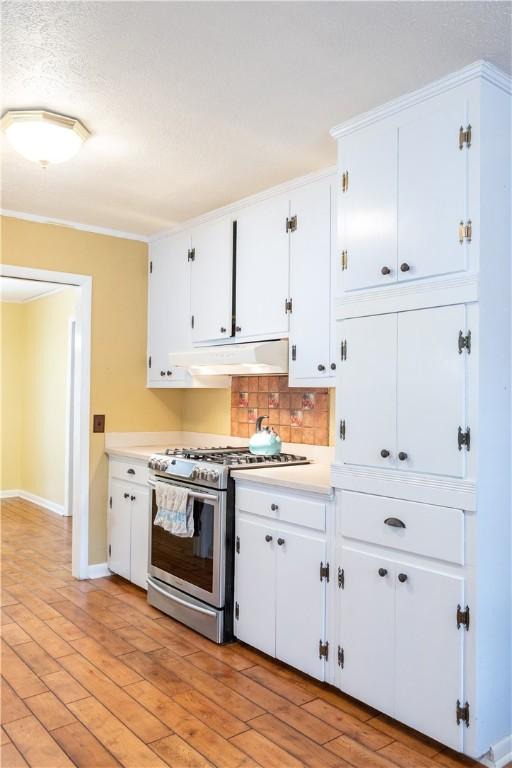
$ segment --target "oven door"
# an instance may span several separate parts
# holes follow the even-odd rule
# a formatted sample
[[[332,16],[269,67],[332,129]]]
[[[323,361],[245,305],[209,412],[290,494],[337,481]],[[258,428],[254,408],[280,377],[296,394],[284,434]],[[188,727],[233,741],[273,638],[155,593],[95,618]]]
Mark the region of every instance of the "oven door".
[[[174,480],[171,484],[189,488],[189,497],[193,500],[194,534],[191,538],[174,536],[153,522],[157,513],[155,482],[150,479],[151,499],[151,513],[149,547],[149,573],[164,582],[217,608],[224,608],[225,538],[226,514],[226,491],[204,490]],[[162,482],[166,481],[158,478]]]

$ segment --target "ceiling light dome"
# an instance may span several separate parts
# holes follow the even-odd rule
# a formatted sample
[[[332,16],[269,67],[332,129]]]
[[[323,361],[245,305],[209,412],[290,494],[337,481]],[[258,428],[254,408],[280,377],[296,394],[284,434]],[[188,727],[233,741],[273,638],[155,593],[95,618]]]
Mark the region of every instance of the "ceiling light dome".
[[[10,110],[3,115],[0,124],[13,148],[26,159],[37,162],[44,168],[51,163],[61,163],[73,157],[90,134],[81,122],[76,119],[59,114],[42,110]]]

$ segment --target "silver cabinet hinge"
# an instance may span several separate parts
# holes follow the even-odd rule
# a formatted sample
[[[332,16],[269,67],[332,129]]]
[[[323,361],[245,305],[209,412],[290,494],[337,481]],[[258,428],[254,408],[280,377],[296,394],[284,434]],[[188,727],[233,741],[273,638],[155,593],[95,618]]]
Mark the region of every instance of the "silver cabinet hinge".
[[[188,249],[187,260],[188,262],[192,262],[195,261],[195,248],[190,248],[192,249]]]
[[[191,317],[191,328],[194,329],[194,325],[195,319],[193,314]]]
[[[152,359],[151,354],[148,359],[148,367],[151,368],[152,364]]]
[[[460,330],[458,340],[458,348],[459,354],[463,354],[462,353],[465,348],[469,355],[471,352],[471,332],[469,329],[467,335],[464,336],[462,330]]]
[[[111,555],[111,546],[109,543],[108,552],[110,558]]]
[[[468,427],[464,432],[459,425],[458,432],[458,450],[461,451],[463,446],[466,446],[467,450],[470,451],[470,428]]]
[[[238,536],[236,536],[236,553],[240,554],[240,537]]]
[[[338,646],[337,657],[338,665],[342,670],[344,667],[344,649],[340,646]]]
[[[288,298],[290,299],[285,299],[285,313],[289,313],[291,314],[293,310],[293,302],[292,298]]]
[[[463,721],[468,728],[469,726],[469,704],[467,701],[462,707],[460,700],[457,700],[456,711],[456,716],[457,726]]]
[[[341,189],[344,194],[348,189],[349,183],[349,174],[348,170],[342,174],[341,185]]]
[[[348,266],[348,251],[344,249],[341,253],[341,270],[343,271],[347,270]]]
[[[344,571],[345,570],[340,567],[338,567],[338,588],[343,589],[344,589],[345,583],[345,576]]]
[[[149,270],[151,275],[153,271],[153,262],[151,259],[150,264],[150,268]]]
[[[235,619],[239,620],[239,606],[238,602],[235,602]]]
[[[462,124],[459,129],[459,149],[462,150],[465,144],[468,148],[471,146],[472,134],[472,125],[468,124],[465,130]]]
[[[460,604],[457,607],[456,615],[457,629],[460,629],[461,625],[467,630],[469,630],[470,620],[470,611],[469,606],[466,605],[465,609],[463,610]]]
[[[323,581],[324,577],[327,583],[329,582],[329,562],[324,565],[321,561],[320,566],[320,581]]]
[[[341,440],[345,440],[346,438],[346,424],[345,420],[340,420],[339,429],[339,436]]]
[[[297,217],[295,214],[294,216],[286,218],[286,232],[293,232],[297,230]]]
[[[291,348],[291,357],[292,361],[296,361],[296,346],[294,343]]]
[[[328,656],[329,644],[328,642],[322,643],[322,639],[319,642],[319,659],[323,659],[328,660]]]
[[[459,221],[458,231],[459,243],[463,244],[464,241],[471,242],[472,238],[472,222],[469,218],[465,224],[463,220]]]
[[[346,361],[347,357],[347,342],[348,341],[344,340],[341,342],[340,349],[340,357],[341,361]]]
[[[111,510],[112,508],[112,496],[110,496],[109,501],[109,506]]]

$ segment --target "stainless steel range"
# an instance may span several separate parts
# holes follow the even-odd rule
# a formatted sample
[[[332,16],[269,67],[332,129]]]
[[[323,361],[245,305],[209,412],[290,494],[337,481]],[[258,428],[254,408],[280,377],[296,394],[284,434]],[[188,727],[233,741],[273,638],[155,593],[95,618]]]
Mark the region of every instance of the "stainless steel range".
[[[231,640],[233,633],[234,538],[234,483],[229,473],[234,470],[309,463],[308,458],[291,454],[282,454],[273,457],[252,455],[247,447],[226,447],[222,448],[169,448],[164,453],[152,454],[149,460],[151,497],[151,520],[149,552],[148,602],[173,617],[218,643]],[[154,523],[157,512],[156,482],[170,483],[188,489],[195,534],[190,537],[175,536]]]

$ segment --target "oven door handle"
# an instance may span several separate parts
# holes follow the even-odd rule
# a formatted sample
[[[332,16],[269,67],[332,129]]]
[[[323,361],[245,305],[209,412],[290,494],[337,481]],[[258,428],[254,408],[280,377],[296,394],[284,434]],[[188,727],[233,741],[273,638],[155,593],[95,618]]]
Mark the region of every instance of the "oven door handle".
[[[149,583],[150,583],[151,588],[168,598],[188,608],[201,613],[211,616],[216,615],[215,611],[203,608],[195,604],[192,604],[172,594],[156,585],[152,579]]]
[[[218,502],[218,497],[212,494],[200,493],[190,490],[189,491],[189,496],[197,499],[202,500],[213,501]],[[150,487],[155,488],[157,484],[153,481],[149,480],[148,483]]]

